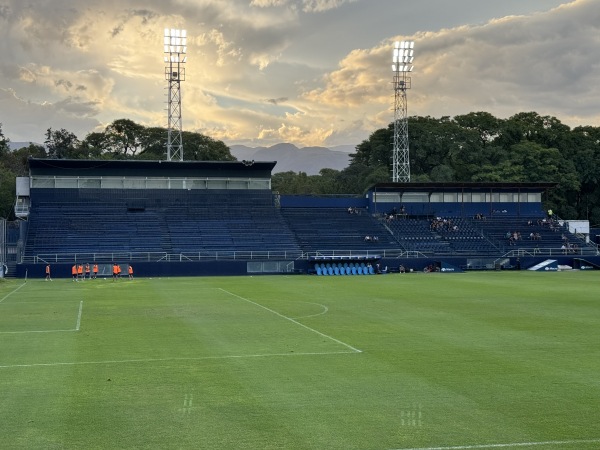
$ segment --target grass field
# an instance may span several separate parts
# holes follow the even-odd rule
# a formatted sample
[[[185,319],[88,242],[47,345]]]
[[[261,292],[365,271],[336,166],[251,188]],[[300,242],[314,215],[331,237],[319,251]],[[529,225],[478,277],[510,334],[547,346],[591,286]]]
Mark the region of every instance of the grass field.
[[[0,282],[0,449],[441,449],[600,449],[600,275],[596,272],[497,272],[457,274],[417,274],[352,277],[283,276],[100,280],[75,283],[70,280],[13,280]]]

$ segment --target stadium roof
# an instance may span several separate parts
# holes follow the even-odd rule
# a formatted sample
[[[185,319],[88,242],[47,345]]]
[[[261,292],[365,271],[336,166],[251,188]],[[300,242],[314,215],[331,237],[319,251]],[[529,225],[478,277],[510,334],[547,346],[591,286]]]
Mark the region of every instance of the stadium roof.
[[[30,175],[73,176],[127,176],[150,177],[221,177],[244,178],[269,178],[276,162],[232,161],[159,161],[135,160],[90,160],[68,159],[46,159],[28,158]]]

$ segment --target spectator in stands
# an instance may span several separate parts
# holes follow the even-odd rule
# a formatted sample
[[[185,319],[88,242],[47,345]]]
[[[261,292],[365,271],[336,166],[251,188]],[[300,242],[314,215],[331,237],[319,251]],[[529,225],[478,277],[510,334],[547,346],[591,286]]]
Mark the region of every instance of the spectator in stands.
[[[77,278],[78,273],[77,266],[75,263],[72,267],[72,280],[74,281],[78,281]]]
[[[92,275],[93,279],[96,279],[97,277],[98,270],[98,266],[96,262],[95,264],[94,262],[92,270]]]
[[[45,281],[52,281],[51,276],[51,269],[50,264],[47,264],[45,270]]]
[[[372,236],[366,235],[364,239],[365,242],[371,242],[371,237]]]
[[[128,275],[130,280],[133,280],[133,268],[130,263],[128,266]]]

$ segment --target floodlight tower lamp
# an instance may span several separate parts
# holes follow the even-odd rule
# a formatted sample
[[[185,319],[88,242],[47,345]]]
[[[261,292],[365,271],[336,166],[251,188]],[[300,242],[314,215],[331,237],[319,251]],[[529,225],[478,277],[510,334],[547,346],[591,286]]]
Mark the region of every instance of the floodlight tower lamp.
[[[407,75],[413,71],[414,51],[414,41],[395,41],[392,56],[392,70],[394,74],[393,82],[394,86],[394,126],[393,143],[392,182],[410,182],[410,173],[407,108],[406,90],[411,88],[411,78]]]
[[[167,159],[183,161],[182,127],[181,106],[181,87],[180,83],[185,80],[185,69],[183,65],[187,60],[187,34],[186,30],[170,28],[165,28],[163,41],[164,49],[165,77],[168,82],[168,125],[167,148]]]

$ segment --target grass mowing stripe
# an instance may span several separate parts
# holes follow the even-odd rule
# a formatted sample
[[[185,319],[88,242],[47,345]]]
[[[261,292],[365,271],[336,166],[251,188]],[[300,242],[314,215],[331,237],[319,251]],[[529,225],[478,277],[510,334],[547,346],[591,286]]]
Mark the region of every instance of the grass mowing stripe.
[[[492,444],[470,445],[456,446],[434,447],[415,448],[395,449],[398,450],[468,450],[497,448],[520,447],[530,447],[546,445],[547,446],[570,445],[594,443],[599,443],[600,439],[583,439],[579,440],[563,440],[551,441],[529,442],[512,443]]]
[[[119,360],[91,361],[69,362],[44,363],[24,364],[0,365],[0,369],[39,367],[77,366],[90,365],[116,364],[133,363],[171,362],[180,361],[197,361],[208,360],[231,359],[256,358],[281,357],[286,356],[322,356],[348,354],[355,354],[355,351],[340,351],[338,352],[314,352],[292,353],[255,354],[251,355],[234,355],[212,356],[201,357],[179,358],[155,358],[141,359]]]
[[[323,333],[305,325],[299,322],[276,311],[269,308],[258,303],[233,293],[221,288],[218,288],[222,291],[228,294],[259,307],[272,313],[291,322],[304,328],[321,336],[331,340],[340,344],[350,349],[354,352],[358,353],[362,353],[362,351],[356,348],[337,339]]]

